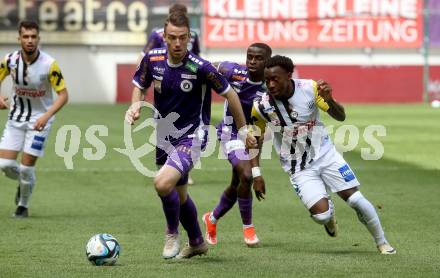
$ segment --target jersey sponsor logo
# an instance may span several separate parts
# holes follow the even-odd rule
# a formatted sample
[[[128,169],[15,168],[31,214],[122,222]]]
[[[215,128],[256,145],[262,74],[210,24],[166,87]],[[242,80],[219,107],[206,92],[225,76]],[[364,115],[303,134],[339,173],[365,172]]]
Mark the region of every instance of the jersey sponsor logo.
[[[183,80],[180,85],[181,90],[185,92],[190,92],[193,88],[193,83],[192,85],[191,81],[187,80]]]
[[[155,67],[154,65],[153,70],[160,74],[163,74],[165,70],[165,68],[156,66]]]
[[[186,68],[192,72],[192,73],[196,73],[198,69],[198,66],[192,62],[190,61],[189,61],[185,64],[185,68]]]
[[[344,178],[345,182],[349,182],[355,179],[354,173],[353,172],[348,165],[349,164],[345,164],[345,165],[338,169],[338,170],[343,178]]]
[[[181,78],[188,79],[197,79],[197,75],[185,74],[181,74]]]
[[[44,90],[27,89],[23,88],[16,88],[15,92],[17,96],[35,97],[41,97],[45,95],[46,91]]]
[[[165,56],[163,55],[159,55],[161,56],[154,56],[150,57],[149,61],[150,60],[152,62],[162,61],[165,60]]]
[[[232,75],[232,77],[230,77],[234,80],[243,81],[247,78],[245,76],[237,75]]]

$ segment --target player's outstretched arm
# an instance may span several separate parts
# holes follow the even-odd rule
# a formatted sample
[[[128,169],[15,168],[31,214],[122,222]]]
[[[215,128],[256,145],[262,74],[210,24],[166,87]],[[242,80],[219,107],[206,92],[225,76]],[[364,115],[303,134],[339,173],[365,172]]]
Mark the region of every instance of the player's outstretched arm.
[[[333,118],[339,121],[344,121],[346,117],[345,111],[343,106],[334,100],[332,94],[332,89],[330,85],[325,81],[321,80],[318,80],[317,83],[318,95],[327,103],[329,108],[328,107],[327,113]]]
[[[246,122],[244,114],[239,98],[237,94],[232,87],[226,92],[226,93],[221,96],[223,96],[227,99],[228,103],[229,110],[230,110],[238,130],[239,130],[246,125]]]
[[[142,101],[145,95],[144,91],[143,91],[139,88],[135,86],[132,93],[132,104],[126,112],[125,116],[125,120],[130,124],[133,125],[136,120],[139,119],[140,115],[140,107],[141,109],[140,101]]]

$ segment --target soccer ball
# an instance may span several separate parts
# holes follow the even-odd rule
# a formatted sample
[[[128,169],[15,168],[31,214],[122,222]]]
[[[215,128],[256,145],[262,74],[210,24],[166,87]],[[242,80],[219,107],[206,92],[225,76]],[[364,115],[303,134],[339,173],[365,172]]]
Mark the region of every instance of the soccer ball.
[[[117,240],[112,235],[103,233],[104,234],[97,234],[90,238],[86,246],[86,255],[89,261],[94,265],[100,266],[105,265],[107,266],[115,264],[119,256],[120,250],[120,246]]]

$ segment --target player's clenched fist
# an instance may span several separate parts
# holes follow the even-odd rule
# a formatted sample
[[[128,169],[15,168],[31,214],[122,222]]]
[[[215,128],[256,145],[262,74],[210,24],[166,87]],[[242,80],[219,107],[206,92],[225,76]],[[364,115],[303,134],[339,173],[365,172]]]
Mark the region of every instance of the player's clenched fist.
[[[317,81],[318,95],[322,97],[326,102],[333,99],[332,94],[332,90],[331,86],[325,81],[323,80],[319,80]]]
[[[134,108],[130,107],[127,111],[125,115],[125,121],[130,124],[133,125],[135,121],[139,119],[140,115],[140,109],[138,108]]]
[[[0,96],[0,109],[8,109],[9,107],[8,102],[7,104],[8,97],[6,97]]]

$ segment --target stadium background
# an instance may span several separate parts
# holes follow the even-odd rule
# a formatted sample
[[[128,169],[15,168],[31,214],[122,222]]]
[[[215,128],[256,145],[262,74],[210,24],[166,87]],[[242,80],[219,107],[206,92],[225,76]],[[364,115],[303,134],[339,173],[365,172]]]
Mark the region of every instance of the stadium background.
[[[265,41],[274,47],[274,53],[290,56],[297,65],[296,75],[302,78],[323,78],[331,83],[339,100],[343,102],[374,103],[378,102],[393,103],[423,102],[440,96],[440,1],[352,0],[335,1],[331,0],[309,0],[270,1],[234,0],[227,1],[205,0],[186,0],[181,2],[188,5],[192,27],[199,31],[202,44],[201,56],[211,61],[229,60],[244,63],[245,47],[255,41]],[[139,1],[131,0],[116,1],[110,0],[57,1],[45,0],[0,0],[0,53],[3,55],[17,48],[17,22],[23,18],[35,19],[41,26],[41,46],[59,61],[71,93],[71,102],[114,103],[128,101],[132,86],[130,82],[136,60],[151,30],[162,26],[170,4],[176,1],[154,0]]]
[[[350,163],[362,185],[361,190],[372,202],[380,215],[388,239],[398,251],[397,256],[381,257],[351,208],[335,197],[340,236],[329,240],[322,227],[314,223],[295,194],[273,151],[271,159],[262,160],[262,168],[267,186],[266,201],[253,203],[254,221],[264,248],[252,249],[244,247],[239,213],[236,207],[220,222],[218,247],[211,247],[208,255],[185,262],[164,262],[161,256],[164,219],[161,213],[161,204],[152,185],[152,179],[141,175],[128,158],[114,149],[124,147],[123,115],[128,105],[116,101],[126,99],[132,88],[130,83],[135,61],[151,28],[161,25],[171,1],[94,0],[48,1],[0,0],[0,56],[18,48],[16,25],[20,17],[35,18],[42,27],[42,48],[59,60],[71,97],[71,102],[58,114],[48,141],[45,156],[37,164],[37,185],[34,191],[29,218],[20,222],[10,217],[15,208],[14,199],[17,183],[0,176],[0,277],[297,277],[439,277],[438,197],[440,193],[440,126],[438,122],[440,109],[433,109],[424,102],[424,76],[429,68],[429,98],[440,92],[440,38],[439,1],[401,0],[314,0],[186,1],[190,8],[193,27],[199,28],[203,47],[202,56],[212,60],[232,60],[244,63],[246,46],[252,40],[231,36],[246,2],[249,18],[273,3],[287,3],[290,8],[280,6],[289,16],[304,17],[304,10],[310,11],[310,17],[305,19],[313,37],[305,42],[271,40],[266,42],[277,46],[273,52],[291,56],[298,66],[299,77],[325,78],[334,86],[336,98],[344,104],[348,117],[344,123],[336,122],[323,112],[322,119],[331,130],[336,146],[345,146],[344,158]],[[410,41],[405,41],[396,34],[388,41],[373,39],[353,43],[344,41],[344,32],[336,36],[342,43],[317,41],[317,3],[323,3],[324,20],[333,21],[343,27],[353,14],[350,10],[354,3],[369,3],[376,8],[380,2],[393,16],[378,17],[364,11],[356,22],[377,21],[376,26],[389,22],[391,27],[401,21],[413,26]],[[197,184],[189,188],[200,214],[213,208],[230,177],[230,167],[227,162],[214,155],[202,159],[203,167],[191,172]],[[90,266],[85,257],[84,247],[90,236],[100,232],[110,232],[121,242],[122,252],[116,267],[100,268]],[[230,20],[227,39],[210,42],[206,4],[213,4],[213,10]],[[386,126],[386,136],[375,135],[384,147],[383,158],[371,161],[362,159],[362,153],[371,150],[365,139],[365,129],[373,125]],[[144,145],[151,128],[132,134],[135,147]],[[71,153],[74,169],[69,171],[59,151]],[[76,127],[78,138],[74,136],[57,136],[64,127]],[[213,105],[213,124],[221,119],[222,103]],[[141,158],[149,169],[155,169],[153,153]],[[97,140],[88,140],[87,135],[93,135],[103,142],[104,152],[98,152]],[[8,77],[1,89],[3,94],[11,93]],[[0,112],[0,127],[5,125],[8,111]],[[95,132],[97,127],[108,128],[108,132]],[[280,25],[296,23],[290,17]],[[266,18],[261,25],[276,22]],[[354,134],[346,127],[356,127]],[[150,115],[143,113],[140,122]],[[357,139],[352,147],[350,137]]]

